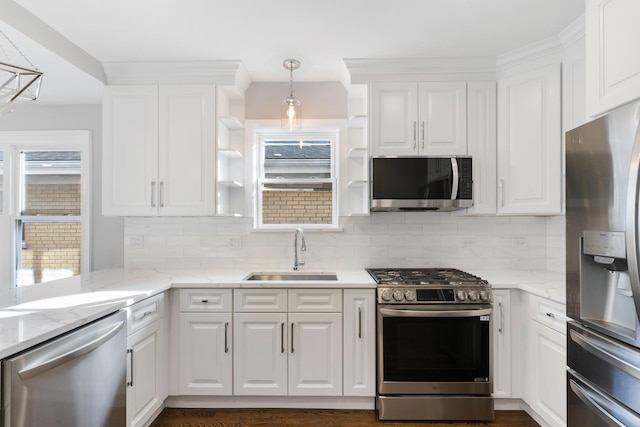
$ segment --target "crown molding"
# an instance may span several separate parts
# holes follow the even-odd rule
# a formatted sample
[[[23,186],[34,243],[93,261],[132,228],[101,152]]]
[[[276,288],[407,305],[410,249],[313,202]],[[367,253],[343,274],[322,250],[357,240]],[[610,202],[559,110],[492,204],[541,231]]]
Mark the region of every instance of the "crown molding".
[[[245,85],[248,78],[240,61],[224,61],[171,61],[125,62],[107,62],[103,64],[108,84],[112,85],[119,84],[201,84],[235,85],[239,75]]]
[[[525,64],[529,64],[536,61],[541,63],[557,62],[561,62],[564,52],[564,48],[558,35],[545,40],[525,46],[507,53],[500,55],[496,58],[496,73],[508,71],[512,72],[520,66]]]
[[[494,78],[495,68],[495,59],[487,57],[453,57],[449,58],[387,59],[348,58],[344,60],[351,77],[350,84],[368,83],[372,81],[382,80],[387,81],[391,80],[400,81],[432,80],[436,78],[440,80],[485,80]]]
[[[563,30],[563,31],[559,33],[559,38],[561,42],[565,49],[577,42],[585,43],[584,42],[586,27],[585,15],[583,14],[577,19]]]

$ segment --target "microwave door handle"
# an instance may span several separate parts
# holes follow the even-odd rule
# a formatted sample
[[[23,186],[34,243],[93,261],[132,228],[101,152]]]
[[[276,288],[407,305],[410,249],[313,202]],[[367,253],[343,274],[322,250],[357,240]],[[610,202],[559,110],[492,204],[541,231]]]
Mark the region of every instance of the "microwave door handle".
[[[452,179],[451,200],[456,200],[458,196],[458,192],[459,174],[457,159],[455,158],[451,158],[451,164],[453,180]]]

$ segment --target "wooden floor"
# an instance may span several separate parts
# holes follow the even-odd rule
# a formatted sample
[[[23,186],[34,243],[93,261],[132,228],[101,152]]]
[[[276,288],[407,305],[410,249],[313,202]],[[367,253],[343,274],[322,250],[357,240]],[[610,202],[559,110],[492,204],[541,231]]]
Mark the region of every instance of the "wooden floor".
[[[346,427],[358,427],[377,426],[392,427],[405,426],[416,427],[421,426],[436,427],[445,426],[449,427],[460,426],[539,427],[539,425],[524,411],[496,411],[495,422],[421,422],[379,421],[376,410],[321,410],[299,409],[182,409],[166,408],[149,427],[242,427],[265,426]]]

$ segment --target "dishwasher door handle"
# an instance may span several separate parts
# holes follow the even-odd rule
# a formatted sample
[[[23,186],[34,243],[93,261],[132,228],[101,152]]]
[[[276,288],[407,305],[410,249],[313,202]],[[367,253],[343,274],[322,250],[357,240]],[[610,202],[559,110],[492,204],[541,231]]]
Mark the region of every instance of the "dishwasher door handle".
[[[44,361],[25,368],[19,371],[18,374],[23,381],[35,376],[43,372],[54,368],[88,353],[106,342],[118,333],[124,326],[124,322],[118,322],[105,333],[89,342],[83,343],[74,349],[62,354],[55,356]]]

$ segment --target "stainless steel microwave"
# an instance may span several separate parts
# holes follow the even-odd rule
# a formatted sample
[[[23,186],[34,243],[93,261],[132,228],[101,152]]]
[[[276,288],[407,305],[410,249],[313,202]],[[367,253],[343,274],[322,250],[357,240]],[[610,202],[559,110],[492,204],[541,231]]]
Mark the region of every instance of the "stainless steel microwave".
[[[375,156],[371,158],[370,173],[371,197],[371,211],[397,211],[420,210],[449,211],[466,208],[473,206],[473,191],[472,158],[467,156],[451,157],[431,157]]]

